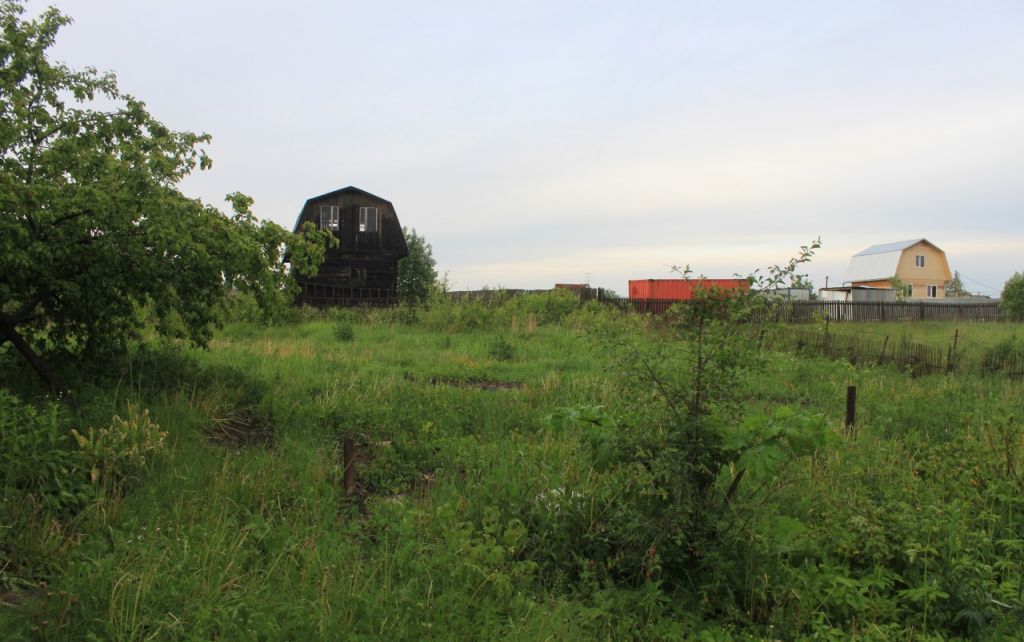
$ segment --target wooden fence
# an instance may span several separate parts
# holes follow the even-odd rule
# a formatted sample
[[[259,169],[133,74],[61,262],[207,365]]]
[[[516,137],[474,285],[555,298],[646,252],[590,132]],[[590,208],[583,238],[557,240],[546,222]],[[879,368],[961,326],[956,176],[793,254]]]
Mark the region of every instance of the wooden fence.
[[[993,301],[964,303],[951,301],[947,302],[926,301],[858,302],[819,301],[771,301],[760,313],[767,320],[789,323],[806,323],[827,318],[833,322],[883,322],[938,321],[973,322],[1001,320],[998,303]]]
[[[896,340],[889,337],[878,337],[833,333],[825,331],[783,327],[767,334],[764,344],[769,348],[845,360],[855,365],[892,365],[909,370],[914,375],[945,373],[984,374],[1014,377],[1024,377],[1024,355],[1014,351],[1003,353],[989,351],[981,358],[965,359],[953,343],[947,346],[932,346],[911,342],[905,339]]]
[[[808,323],[827,319],[831,322],[900,322],[923,321],[987,322],[1002,320],[997,302],[979,302],[965,303],[918,301],[876,302],[802,301],[775,300],[766,302],[764,306],[753,310],[750,319],[755,322]],[[660,315],[676,304],[686,305],[690,302],[669,300],[634,300],[619,299],[604,301],[619,308]]]
[[[892,341],[887,337],[881,340],[877,338],[806,330],[790,329],[773,335],[769,341],[772,348],[794,351],[799,354],[813,354],[835,359],[844,359],[855,365],[891,365],[910,370],[914,375],[935,374],[954,371],[957,365],[954,350],[938,346],[929,346],[904,340]]]
[[[296,298],[296,305],[304,305],[318,308],[337,307],[386,307],[398,304],[397,292],[393,289],[329,286],[311,283],[300,283],[300,290]]]

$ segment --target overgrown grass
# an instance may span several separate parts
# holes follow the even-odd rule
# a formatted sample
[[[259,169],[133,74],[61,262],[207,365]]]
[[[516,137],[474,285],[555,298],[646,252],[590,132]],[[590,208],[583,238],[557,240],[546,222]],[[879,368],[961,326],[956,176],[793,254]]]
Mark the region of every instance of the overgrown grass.
[[[833,445],[794,463],[764,485],[741,485],[733,504],[735,526],[706,573],[691,583],[637,568],[630,580],[609,572],[625,543],[648,535],[622,508],[643,499],[643,463],[606,471],[595,464],[595,425],[561,429],[546,418],[566,408],[598,407],[627,431],[640,399],[627,390],[597,332],[626,332],[648,343],[662,339],[636,319],[539,299],[502,306],[398,313],[391,311],[350,312],[269,328],[237,322],[219,333],[208,351],[142,346],[106,375],[94,378],[81,416],[59,419],[65,428],[103,425],[129,401],[140,404],[167,435],[162,455],[150,459],[131,483],[100,490],[70,517],[39,504],[49,491],[8,484],[4,501],[20,506],[16,521],[5,517],[2,543],[0,628],[8,639],[704,639],[821,637],[827,639],[1007,638],[1021,631],[1024,554],[1024,449],[1019,422],[1024,396],[1019,383],[996,378],[909,377],[899,371],[769,354],[766,373],[732,382],[745,412],[775,414],[782,405],[821,417],[835,436]],[[354,497],[344,494],[341,440],[347,435],[357,442],[358,489]],[[851,436],[841,426],[846,385],[859,386],[858,426]],[[270,432],[268,440],[217,439],[218,430],[230,421],[233,433]],[[578,550],[604,551],[604,557],[571,559]],[[8,362],[4,380],[24,376]]]
[[[965,323],[938,321],[887,323],[829,323],[829,333],[860,336],[880,341],[888,339],[890,346],[905,341],[947,349],[956,342],[957,356],[969,370],[977,371],[987,352],[1008,339],[1015,337],[1024,340],[1024,330],[1020,323],[1007,322]],[[823,330],[823,325],[818,323],[819,330]]]

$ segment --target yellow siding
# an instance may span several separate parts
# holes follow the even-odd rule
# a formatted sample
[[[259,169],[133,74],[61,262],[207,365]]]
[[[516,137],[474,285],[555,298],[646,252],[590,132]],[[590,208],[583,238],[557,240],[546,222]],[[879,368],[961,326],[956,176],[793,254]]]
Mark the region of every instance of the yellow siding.
[[[852,285],[882,288],[891,288],[892,286],[890,281],[887,278],[886,280],[866,281],[859,281],[852,283]]]
[[[944,287],[952,278],[944,252],[928,243],[920,242],[903,251],[897,269],[896,276],[906,284],[912,286],[912,299],[928,299],[927,290],[928,286],[936,286],[936,298],[945,298]],[[924,267],[917,267],[917,256],[924,256]]]
[[[942,250],[926,242],[919,242],[903,251],[897,267],[896,275],[904,284],[912,287],[911,299],[945,298],[944,286],[952,277],[945,254]],[[856,286],[885,287],[893,287],[888,279],[882,280],[852,282]],[[928,297],[928,286],[935,286],[936,297]],[[917,256],[924,256],[924,267],[917,267]]]

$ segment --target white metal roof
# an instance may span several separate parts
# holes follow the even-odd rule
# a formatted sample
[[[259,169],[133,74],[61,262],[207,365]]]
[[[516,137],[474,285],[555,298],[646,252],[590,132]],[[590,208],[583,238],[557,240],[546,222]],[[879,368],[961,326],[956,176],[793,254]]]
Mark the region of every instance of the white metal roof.
[[[859,254],[852,256],[843,282],[854,282],[887,279],[893,277],[896,273],[903,250],[897,249],[884,252],[867,254]]]
[[[873,245],[852,256],[845,277],[845,283],[888,279],[896,275],[897,270],[903,251],[920,243],[924,243],[938,250],[936,246],[923,238],[875,245]]]
[[[871,246],[853,256],[861,256],[894,252],[899,252],[927,239],[917,239],[881,244]]]

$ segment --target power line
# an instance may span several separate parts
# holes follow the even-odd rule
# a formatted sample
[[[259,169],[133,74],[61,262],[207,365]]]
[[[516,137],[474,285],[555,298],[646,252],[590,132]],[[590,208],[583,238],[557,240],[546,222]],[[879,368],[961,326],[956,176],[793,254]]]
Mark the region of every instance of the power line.
[[[964,278],[993,292],[1000,292],[999,289],[980,282],[968,276],[961,272],[958,272],[961,277]]]

